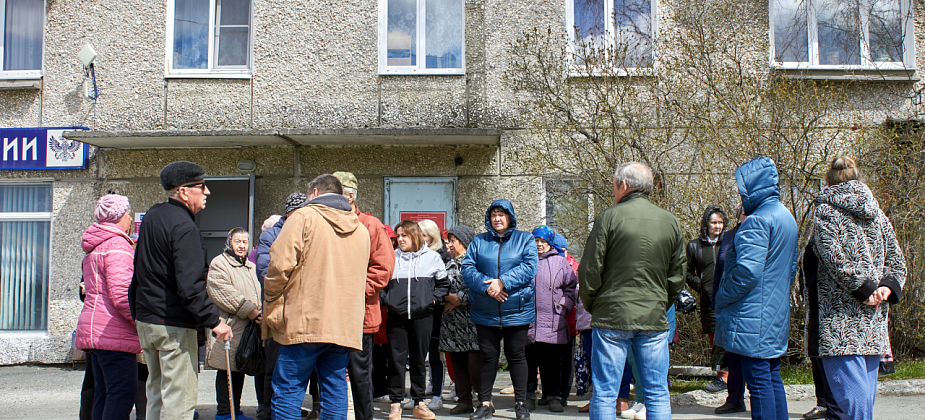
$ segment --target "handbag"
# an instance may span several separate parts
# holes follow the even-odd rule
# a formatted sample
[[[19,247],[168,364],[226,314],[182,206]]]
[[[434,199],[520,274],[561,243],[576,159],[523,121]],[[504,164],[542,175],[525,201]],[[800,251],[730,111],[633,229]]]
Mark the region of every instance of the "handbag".
[[[250,376],[254,376],[265,372],[266,365],[265,352],[261,337],[261,330],[259,325],[253,321],[249,321],[244,330],[234,356],[234,360],[238,370]]]
[[[895,373],[895,365],[892,352],[892,348],[891,343],[888,342],[888,350],[887,354],[881,356],[878,369],[878,376],[884,376],[889,375]],[[886,321],[889,323],[889,320]]]

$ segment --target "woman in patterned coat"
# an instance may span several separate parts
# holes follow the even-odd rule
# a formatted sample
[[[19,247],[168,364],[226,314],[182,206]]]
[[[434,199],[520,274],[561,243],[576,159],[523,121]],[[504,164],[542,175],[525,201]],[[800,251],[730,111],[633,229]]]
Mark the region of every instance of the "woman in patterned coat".
[[[447,248],[452,258],[446,265],[447,277],[449,285],[449,294],[444,297],[445,306],[440,337],[439,350],[449,353],[456,379],[456,394],[459,398],[457,406],[449,412],[454,415],[469,414],[474,412],[472,388],[479,388],[481,359],[476,328],[470,319],[469,289],[462,276],[461,263],[466,254],[467,247],[475,235],[471,228],[460,225],[449,229],[447,236]]]
[[[813,254],[806,258],[818,258],[817,284],[818,302],[818,351],[834,401],[827,401],[831,412],[833,404],[850,419],[871,419],[876,392],[879,358],[889,350],[887,323],[889,306],[898,302],[906,276],[905,261],[891,225],[868,186],[860,182],[856,163],[848,157],[838,157],[832,163],[826,177],[828,187],[816,199],[812,245]]]

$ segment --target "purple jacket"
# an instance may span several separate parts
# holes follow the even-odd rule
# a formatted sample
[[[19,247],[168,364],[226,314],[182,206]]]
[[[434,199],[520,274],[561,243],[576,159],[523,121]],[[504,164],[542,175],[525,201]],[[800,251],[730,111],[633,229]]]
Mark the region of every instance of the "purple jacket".
[[[575,306],[577,299],[577,276],[566,259],[560,255],[553,249],[539,256],[537,273],[534,279],[535,286],[536,320],[530,327],[528,342],[541,342],[555,344],[566,344],[568,340],[568,326],[567,315]]]

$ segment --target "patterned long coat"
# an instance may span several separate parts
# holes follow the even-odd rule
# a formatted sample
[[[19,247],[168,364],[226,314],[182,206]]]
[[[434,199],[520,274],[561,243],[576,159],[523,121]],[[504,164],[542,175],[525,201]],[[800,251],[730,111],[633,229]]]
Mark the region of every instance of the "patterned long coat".
[[[887,353],[889,346],[887,323],[889,304],[898,302],[907,272],[903,255],[890,222],[880,209],[877,201],[868,187],[859,181],[849,181],[827,188],[816,200],[812,246],[819,260],[817,287],[819,306],[819,356],[868,355],[881,355]],[[874,307],[863,303],[880,286],[890,287],[891,291],[889,302]]]
[[[461,274],[461,267],[462,255],[449,261],[446,265],[447,278],[449,285],[449,293],[456,293],[461,305],[453,309],[448,313],[443,314],[440,336],[439,350],[445,352],[463,352],[479,350],[477,331],[475,325],[470,318],[470,309],[469,290]]]

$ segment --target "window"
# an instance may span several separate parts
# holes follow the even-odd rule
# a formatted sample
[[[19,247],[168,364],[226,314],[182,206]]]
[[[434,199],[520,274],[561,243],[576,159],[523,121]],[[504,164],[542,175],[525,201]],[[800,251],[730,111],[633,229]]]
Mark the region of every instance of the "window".
[[[3,12],[0,16],[3,30],[2,37],[2,71],[0,71],[0,78],[36,78],[41,77],[43,54],[44,15],[45,7],[44,0],[0,0]]]
[[[546,179],[544,195],[545,201],[544,223],[566,238],[568,243],[568,252],[577,259],[581,257],[585,243],[592,227],[593,213],[593,196],[580,186],[584,185],[580,180],[568,179]]]
[[[250,0],[174,0],[168,4],[168,75],[187,77],[231,77],[250,76],[252,43],[252,8]]]
[[[913,67],[913,47],[911,14],[909,0],[771,0],[772,60],[774,65],[785,68],[801,68],[816,67],[824,69],[902,69]]]
[[[570,30],[573,55],[578,63],[585,61],[589,55],[604,57],[600,52],[605,51],[614,56],[605,58],[620,68],[634,68],[651,66],[653,61],[656,26],[654,17],[657,6],[656,0],[567,0],[567,26]]]
[[[380,0],[379,66],[381,74],[464,74],[464,0]]]
[[[50,228],[52,213],[52,191],[51,184],[8,184],[0,184],[0,330],[45,330],[47,322],[47,302],[50,254]]]

